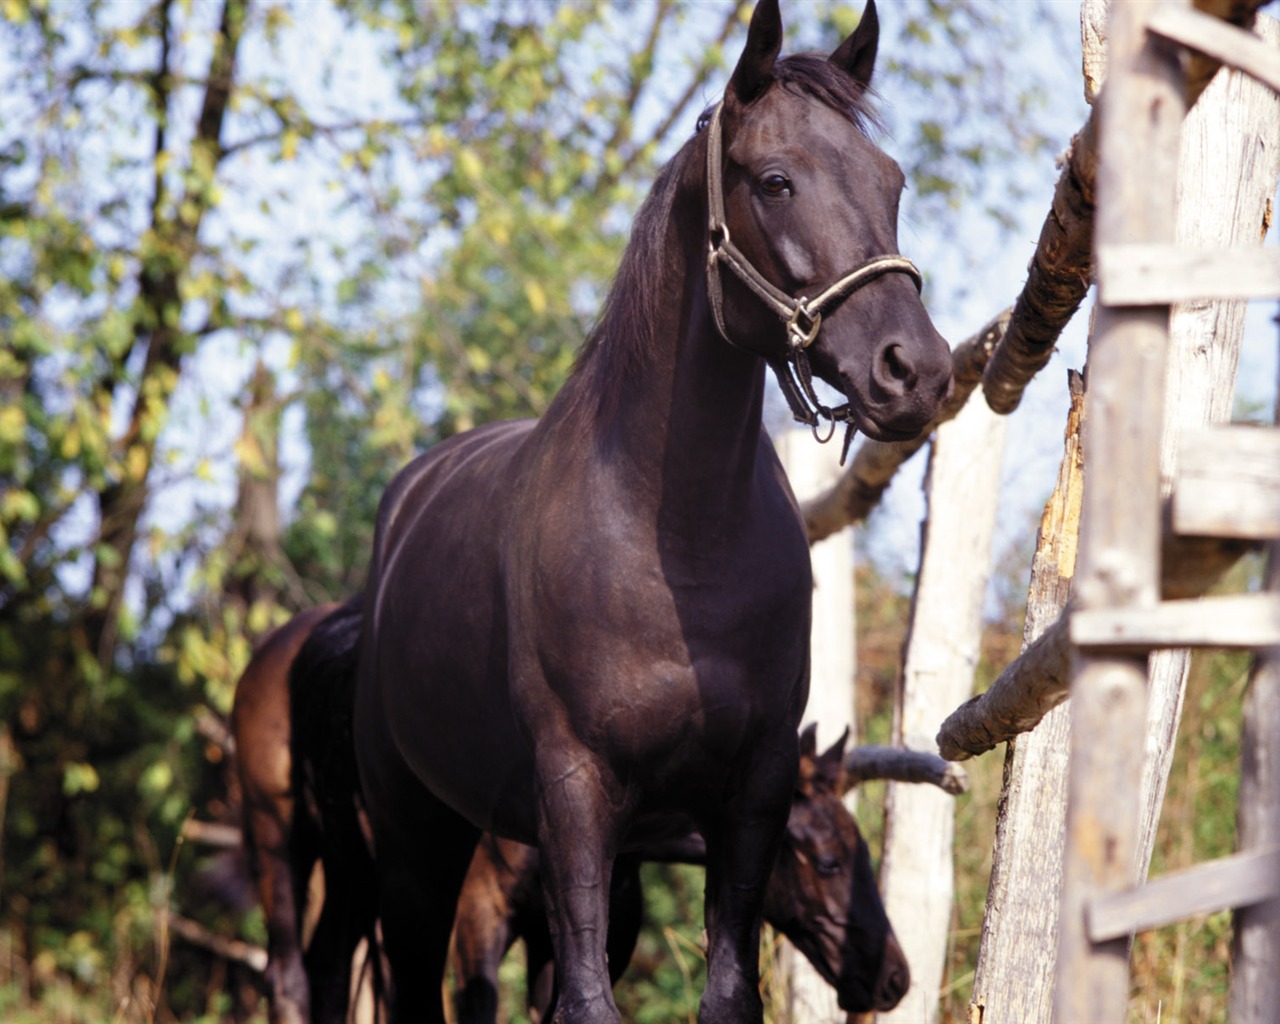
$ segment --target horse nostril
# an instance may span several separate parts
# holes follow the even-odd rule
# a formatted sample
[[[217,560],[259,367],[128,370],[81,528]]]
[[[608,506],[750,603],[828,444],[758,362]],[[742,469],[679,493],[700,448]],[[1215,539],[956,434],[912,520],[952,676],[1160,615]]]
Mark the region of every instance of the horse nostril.
[[[914,364],[903,346],[897,343],[890,343],[882,349],[875,365],[875,374],[881,387],[893,394],[901,395],[910,392],[917,384],[917,373]]]

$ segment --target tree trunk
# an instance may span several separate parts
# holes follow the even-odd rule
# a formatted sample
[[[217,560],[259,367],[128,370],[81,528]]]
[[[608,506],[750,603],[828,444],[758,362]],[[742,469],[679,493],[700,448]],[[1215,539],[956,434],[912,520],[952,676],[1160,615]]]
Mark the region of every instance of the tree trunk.
[[[144,365],[127,427],[117,445],[124,470],[118,480],[99,495],[100,523],[90,602],[84,621],[84,642],[103,667],[113,661],[117,626],[140,519],[148,498],[156,445],[170,399],[176,387],[184,351],[181,312],[180,282],[196,249],[201,222],[212,201],[211,181],[221,154],[221,135],[234,81],[237,55],[249,0],[224,0],[202,105],[190,146],[193,184],[170,204],[164,201],[162,176],[157,172],[152,212],[153,249],[139,272],[134,350],[145,349]],[[164,155],[168,110],[160,108],[153,159],[158,163]],[[167,33],[156,75],[158,101],[167,98]],[[119,379],[104,381],[104,388],[113,392]]]

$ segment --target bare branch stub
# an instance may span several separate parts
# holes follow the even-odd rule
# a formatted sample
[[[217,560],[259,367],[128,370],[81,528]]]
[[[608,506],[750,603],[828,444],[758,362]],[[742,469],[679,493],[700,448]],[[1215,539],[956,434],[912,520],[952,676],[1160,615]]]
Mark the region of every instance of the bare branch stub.
[[[969,781],[964,769],[929,752],[884,746],[862,746],[850,750],[846,755],[844,763],[844,777],[846,788],[851,788],[861,782],[880,779],[910,783],[926,783],[935,785],[953,796],[968,791]]]

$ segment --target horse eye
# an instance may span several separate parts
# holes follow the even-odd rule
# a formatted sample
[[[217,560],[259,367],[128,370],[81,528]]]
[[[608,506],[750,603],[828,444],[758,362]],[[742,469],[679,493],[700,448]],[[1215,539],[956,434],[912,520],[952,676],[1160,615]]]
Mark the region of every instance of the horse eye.
[[[837,874],[840,870],[840,860],[833,856],[825,855],[817,858],[814,865],[815,868],[820,875],[829,877]]]
[[[775,173],[765,176],[760,183],[762,191],[769,196],[779,196],[790,193],[792,189],[792,182],[784,175]]]

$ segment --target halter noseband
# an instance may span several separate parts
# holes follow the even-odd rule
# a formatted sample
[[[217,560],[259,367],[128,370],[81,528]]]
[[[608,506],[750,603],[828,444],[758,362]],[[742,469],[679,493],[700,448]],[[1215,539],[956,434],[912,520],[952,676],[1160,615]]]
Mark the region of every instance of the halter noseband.
[[[806,350],[817,338],[824,312],[866,284],[885,273],[898,272],[909,275],[919,291],[923,278],[912,261],[898,254],[873,257],[826,288],[815,299],[793,298],[766,279],[732,241],[725,217],[722,171],[721,103],[716,106],[709,121],[707,146],[708,232],[707,284],[711,307],[718,330],[725,340],[738,347],[727,330],[719,265],[726,266],[783,321],[786,327],[787,345],[785,354],[765,357],[775,373],[795,419],[811,427],[820,443],[831,439],[838,421],[847,424],[842,463],[855,429],[849,402],[834,409],[824,405],[815,393]],[[824,438],[819,432],[820,419],[827,418],[832,426]]]

